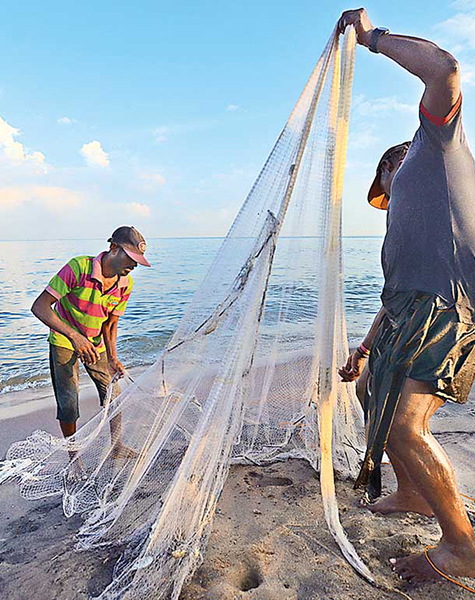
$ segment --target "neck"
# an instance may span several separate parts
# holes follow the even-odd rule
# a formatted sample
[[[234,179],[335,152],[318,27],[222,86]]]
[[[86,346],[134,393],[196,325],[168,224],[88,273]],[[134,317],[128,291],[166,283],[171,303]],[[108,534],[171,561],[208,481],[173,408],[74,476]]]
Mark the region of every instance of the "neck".
[[[109,254],[108,252],[103,255],[103,256],[101,260],[102,271],[103,277],[107,278],[108,279],[115,277],[116,277],[117,274],[113,268],[111,264],[111,259]]]
[[[382,182],[381,183],[381,188],[389,198],[391,185],[388,185],[388,182],[386,181]],[[391,181],[390,184],[392,181],[391,179]]]

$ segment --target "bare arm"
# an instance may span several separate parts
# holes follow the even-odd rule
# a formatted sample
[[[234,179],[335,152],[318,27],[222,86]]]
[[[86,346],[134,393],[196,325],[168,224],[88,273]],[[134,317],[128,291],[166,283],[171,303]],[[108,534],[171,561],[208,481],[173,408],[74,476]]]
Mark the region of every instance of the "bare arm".
[[[339,369],[338,373],[344,382],[350,382],[356,380],[362,373],[366,364],[367,357],[364,356],[357,350],[350,354],[350,355],[345,366]],[[386,309],[382,306],[375,318],[363,342],[365,348],[370,349],[382,320],[386,313]]]
[[[386,313],[386,309],[382,306],[375,318],[367,334],[362,343],[367,349],[371,349],[372,344],[375,336],[378,330],[382,320]]]
[[[34,302],[31,308],[32,313],[42,322],[50,328],[66,336],[71,342],[78,355],[82,361],[87,364],[94,363],[100,358],[97,350],[89,340],[66,323],[64,323],[52,309],[52,305],[58,300],[53,295],[46,291],[43,291]]]
[[[377,44],[378,51],[395,61],[405,69],[422,80],[425,85],[425,89],[422,99],[425,108],[433,115],[439,117],[446,117],[460,96],[460,80],[459,67],[455,58],[449,53],[430,41],[408,36],[387,34],[380,37]],[[373,30],[373,26],[365,9],[345,11],[339,21],[339,28],[342,33],[349,24],[355,25],[358,43],[365,46],[369,47]]]
[[[445,117],[457,101],[460,94],[460,77],[458,63],[454,57],[431,42],[417,38],[395,35],[383,35],[378,42],[378,50],[421,79],[425,85],[425,89],[422,100],[424,106],[433,116]]]
[[[102,325],[102,331],[108,359],[110,367],[115,373],[124,374],[125,370],[118,358],[116,349],[117,333],[119,318],[117,315],[111,314],[106,322]]]

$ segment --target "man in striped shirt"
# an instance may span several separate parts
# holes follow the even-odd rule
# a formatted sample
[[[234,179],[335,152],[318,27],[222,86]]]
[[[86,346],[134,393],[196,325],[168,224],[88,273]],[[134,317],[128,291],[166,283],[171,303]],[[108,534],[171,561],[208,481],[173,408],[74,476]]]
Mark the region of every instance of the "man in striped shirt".
[[[122,226],[115,231],[109,239],[110,249],[95,256],[81,256],[72,258],[51,280],[46,288],[35,301],[32,307],[33,314],[50,328],[50,363],[52,382],[57,404],[57,416],[64,438],[75,434],[79,411],[78,401],[79,391],[79,360],[83,363],[98,391],[101,405],[103,405],[112,374],[124,375],[124,368],[117,356],[116,344],[118,320],[124,313],[134,283],[129,273],[139,264],[150,266],[144,255],[146,244],[144,238],[134,227]],[[111,420],[111,437],[117,454],[125,459],[130,452],[121,442],[121,418],[120,414]]]

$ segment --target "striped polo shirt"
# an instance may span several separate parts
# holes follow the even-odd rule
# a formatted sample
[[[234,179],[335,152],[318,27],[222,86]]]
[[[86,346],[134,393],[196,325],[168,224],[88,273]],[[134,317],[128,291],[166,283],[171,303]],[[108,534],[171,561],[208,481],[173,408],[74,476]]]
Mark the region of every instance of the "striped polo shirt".
[[[101,331],[103,323],[107,320],[110,314],[120,316],[124,314],[133,286],[133,281],[130,275],[120,277],[117,283],[109,290],[103,290],[103,285],[101,259],[106,252],[102,252],[97,257],[87,256],[74,257],[52,278],[45,290],[58,299],[53,310],[61,320],[86,337],[94,344],[100,353],[106,350]],[[58,332],[51,330],[48,340],[53,345],[74,350],[68,338]]]

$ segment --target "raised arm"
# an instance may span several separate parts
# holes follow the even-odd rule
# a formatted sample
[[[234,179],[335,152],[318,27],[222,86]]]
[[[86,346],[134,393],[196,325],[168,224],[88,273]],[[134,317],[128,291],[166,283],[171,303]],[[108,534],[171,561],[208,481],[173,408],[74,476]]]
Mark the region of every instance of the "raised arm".
[[[345,11],[340,18],[338,25],[342,34],[348,25],[354,25],[358,43],[369,48],[373,45],[374,50],[389,57],[408,71],[422,80],[425,85],[425,89],[422,99],[423,104],[427,111],[437,117],[445,118],[460,96],[460,80],[459,67],[455,58],[449,53],[428,40],[402,35],[387,34],[378,36],[365,9],[360,9]]]

